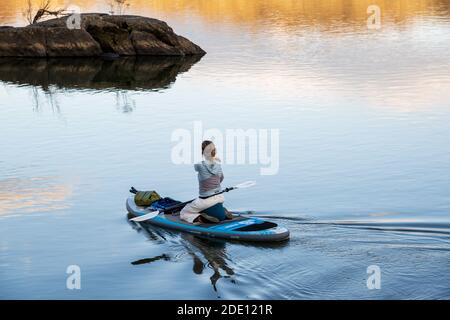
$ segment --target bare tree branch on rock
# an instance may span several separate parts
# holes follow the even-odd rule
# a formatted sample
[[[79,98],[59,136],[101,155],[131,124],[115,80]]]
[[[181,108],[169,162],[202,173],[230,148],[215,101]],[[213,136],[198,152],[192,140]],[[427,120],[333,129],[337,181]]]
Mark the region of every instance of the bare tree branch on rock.
[[[22,14],[29,24],[33,24],[38,22],[46,17],[52,16],[57,17],[65,14],[65,9],[52,9],[52,0],[41,0],[41,1],[36,10],[33,4],[32,0],[27,0],[26,6],[23,11]]]

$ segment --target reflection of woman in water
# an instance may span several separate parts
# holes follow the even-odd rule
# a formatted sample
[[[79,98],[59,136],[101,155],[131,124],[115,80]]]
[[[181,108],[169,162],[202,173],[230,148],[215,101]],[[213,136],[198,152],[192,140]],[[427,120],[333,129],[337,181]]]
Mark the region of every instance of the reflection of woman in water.
[[[234,275],[234,270],[227,265],[225,248],[227,244],[223,241],[214,241],[201,239],[191,235],[183,234],[182,238],[198,248],[215,273],[210,277],[211,283],[215,291],[217,292],[216,282],[222,277],[220,270],[221,268],[227,274],[226,278]],[[204,264],[200,258],[195,254],[195,252],[187,248],[189,253],[193,258],[194,264],[193,269],[194,273],[198,274],[202,274],[204,268]]]
[[[234,271],[227,263],[227,255],[225,250],[226,246],[226,242],[217,240],[216,241],[201,239],[189,234],[182,233],[179,241],[193,259],[193,272],[198,275],[202,274],[205,268],[205,264],[198,255],[198,251],[207,261],[206,265],[210,265],[214,272],[210,278],[213,289],[217,292],[216,282],[222,277],[220,270],[221,268],[226,274],[225,278],[227,278],[234,275]],[[162,237],[165,241],[167,237],[174,237],[174,235],[171,231],[158,229],[151,226],[147,226],[139,230],[144,230],[148,238],[155,241],[159,241]],[[141,259],[130,263],[134,265],[146,264],[162,260],[167,261],[171,261],[171,255],[166,254],[162,254],[154,257]]]

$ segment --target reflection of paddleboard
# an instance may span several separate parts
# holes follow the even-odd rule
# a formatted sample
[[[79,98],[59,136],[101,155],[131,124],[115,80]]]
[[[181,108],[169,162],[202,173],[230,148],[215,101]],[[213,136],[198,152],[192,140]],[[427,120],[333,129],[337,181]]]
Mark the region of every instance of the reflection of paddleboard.
[[[289,238],[289,230],[274,223],[257,218],[245,217],[236,214],[232,220],[225,220],[219,223],[211,224],[203,224],[195,225],[181,220],[179,216],[179,212],[168,214],[162,213],[151,219],[144,222],[161,227],[182,231],[196,235],[209,237],[243,241],[255,241],[262,242],[281,241]],[[140,207],[135,204],[134,197],[129,197],[126,203],[127,209],[130,214],[134,216],[142,216],[154,210],[153,208]]]

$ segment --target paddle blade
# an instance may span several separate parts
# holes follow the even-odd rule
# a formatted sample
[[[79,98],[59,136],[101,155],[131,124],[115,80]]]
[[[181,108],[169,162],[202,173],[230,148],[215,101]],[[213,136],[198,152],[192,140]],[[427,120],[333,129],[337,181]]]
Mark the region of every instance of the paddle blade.
[[[158,216],[160,212],[158,211],[154,211],[147,214],[130,219],[132,221],[136,222],[140,222],[152,219],[157,216]]]
[[[256,185],[256,181],[248,181],[244,182],[235,186],[234,188],[240,189],[244,188],[248,188],[253,186]]]

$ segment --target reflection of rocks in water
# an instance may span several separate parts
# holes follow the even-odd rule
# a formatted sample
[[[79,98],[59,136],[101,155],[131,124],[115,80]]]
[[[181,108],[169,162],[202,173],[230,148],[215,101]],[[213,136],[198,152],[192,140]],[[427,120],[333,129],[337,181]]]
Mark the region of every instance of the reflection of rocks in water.
[[[41,86],[45,91],[51,86],[68,89],[83,89],[106,90],[122,89],[131,90],[155,90],[167,88],[175,81],[178,74],[188,71],[190,67],[202,58],[198,56],[187,56],[185,57],[126,57],[113,60],[108,60],[97,58],[32,59],[22,58],[0,58],[0,81],[9,82],[21,85]]]

